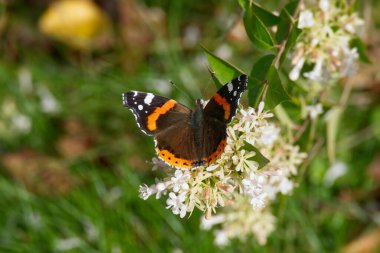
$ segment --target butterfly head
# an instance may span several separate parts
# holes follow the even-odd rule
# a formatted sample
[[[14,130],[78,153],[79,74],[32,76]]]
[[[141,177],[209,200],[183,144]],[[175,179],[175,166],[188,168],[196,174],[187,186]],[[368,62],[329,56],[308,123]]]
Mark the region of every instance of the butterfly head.
[[[203,107],[203,103],[201,99],[196,99],[196,104],[197,110],[199,108],[203,109],[204,105]]]

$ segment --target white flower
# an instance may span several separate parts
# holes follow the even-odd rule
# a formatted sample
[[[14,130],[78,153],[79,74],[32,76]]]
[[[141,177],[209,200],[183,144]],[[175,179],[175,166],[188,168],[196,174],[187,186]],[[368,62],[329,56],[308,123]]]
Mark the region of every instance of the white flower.
[[[268,199],[273,200],[275,199],[279,191],[278,186],[276,185],[270,184],[266,184],[264,185],[263,186],[263,191],[265,192]]]
[[[329,0],[320,0],[319,3],[319,7],[322,11],[326,13],[329,9]]]
[[[278,187],[281,193],[285,195],[286,194],[290,193],[293,189],[293,182],[291,181],[287,178],[282,178],[282,179]]]
[[[232,157],[232,160],[233,162],[236,166],[235,170],[238,171],[247,171],[256,170],[258,166],[257,167],[257,162],[248,159],[250,158],[254,156],[255,156],[256,153],[252,151],[241,150],[237,152],[237,154]]]
[[[100,232],[97,226],[89,220],[86,219],[83,224],[86,234],[86,239],[89,241],[94,242],[98,240],[100,235]]]
[[[305,11],[301,11],[299,17],[298,28],[301,29],[313,26],[314,22],[315,22],[314,20],[313,13],[309,10],[303,10]]]
[[[299,78],[301,70],[303,67],[305,60],[304,56],[303,58],[302,56],[297,62],[295,66],[293,68],[289,74],[289,79],[293,81],[295,81]]]
[[[153,89],[157,90],[160,94],[167,95],[168,95],[171,93],[172,89],[174,86],[168,84],[168,80],[164,79],[148,79],[148,82],[144,85],[147,85],[144,87],[149,87],[149,85],[151,85]],[[152,85],[153,84],[155,85]]]
[[[187,193],[183,192],[177,195],[175,193],[171,192],[169,194],[169,198],[166,202],[167,206],[168,209],[172,209],[173,214],[177,215],[179,214],[182,219],[186,214],[187,208],[187,206],[182,202],[184,202],[186,198],[186,194]]]
[[[264,119],[273,117],[273,113],[267,112],[269,111],[264,111],[265,103],[262,101],[261,101],[258,106],[257,114],[257,118],[258,117],[263,120]]]
[[[198,44],[201,36],[201,32],[199,27],[194,25],[190,25],[185,28],[184,33],[183,39],[183,43],[185,47],[193,47]]]
[[[227,231],[221,230],[216,230],[215,233],[215,242],[214,240],[215,245],[219,246],[220,247],[226,246],[229,242],[229,239]]]
[[[344,54],[345,56],[342,62],[341,69],[341,74],[344,76],[350,77],[351,76],[357,71],[357,66],[356,68],[355,62],[359,57],[357,50],[357,48],[351,48],[353,49],[345,48],[344,49]]]
[[[21,133],[26,133],[30,132],[32,125],[31,119],[25,115],[23,114],[15,114],[11,119],[11,126],[17,131]]]
[[[340,21],[344,26],[345,30],[349,32],[350,33],[354,34],[357,32],[358,28],[364,25],[364,21],[362,19],[358,18],[356,13],[355,13],[351,15],[345,15],[340,17]]]
[[[310,118],[313,119],[317,118],[318,116],[319,115],[323,113],[323,109],[321,104],[319,102],[318,104],[306,106],[306,108],[305,109],[307,114],[310,115]]]
[[[321,58],[319,58],[316,63],[313,70],[309,72],[305,73],[304,72],[304,76],[311,80],[318,81],[322,80],[322,69],[323,59]]]
[[[139,192],[140,192],[139,197],[145,200],[149,198],[149,196],[151,196],[154,192],[151,188],[146,185],[140,185]]]
[[[254,197],[251,196],[251,198],[250,202],[254,210],[259,210],[263,209],[266,205],[267,197],[266,193],[262,193],[258,195],[257,195]]]
[[[230,46],[226,44],[223,44],[217,48],[215,52],[215,56],[216,55],[219,57],[223,59],[227,59],[231,58],[232,54],[233,56],[233,51],[231,47]]]
[[[114,187],[106,191],[102,197],[103,201],[109,206],[116,202],[123,194],[123,192],[121,188],[119,187]]]
[[[155,185],[156,193],[156,199],[158,199],[161,197],[162,191],[163,193],[166,189],[166,187],[165,183],[159,182]]]
[[[206,220],[205,215],[201,220],[201,228],[205,230],[209,230],[209,229],[217,224],[220,224],[226,221],[226,219],[225,215],[215,215],[213,216],[212,216],[207,219]]]
[[[268,120],[274,115],[264,109],[264,103],[260,102],[257,110],[250,107],[246,109],[239,108],[235,117],[227,129],[227,144],[221,157],[213,164],[207,167],[198,167],[191,170],[183,170],[168,168],[164,172],[168,173],[166,177],[157,181],[155,185],[147,186],[140,186],[140,196],[145,199],[154,193],[158,199],[163,194],[169,193],[166,202],[167,208],[172,210],[173,214],[183,217],[188,213],[192,213],[195,208],[204,212],[208,220],[203,220],[201,225],[204,230],[216,226],[221,227],[215,234],[215,243],[221,246],[229,243],[230,239],[237,237],[243,239],[249,235],[254,235],[261,244],[265,242],[268,235],[274,228],[274,219],[267,207],[270,203],[280,193],[289,194],[293,188],[293,183],[290,177],[297,173],[297,167],[302,161],[304,157],[299,148],[288,143],[287,139],[280,135],[280,128]],[[256,149],[270,161],[258,171],[258,163],[252,159],[257,153],[246,147],[247,142],[254,144]],[[222,212],[214,216],[211,212]]]
[[[346,174],[347,172],[347,165],[344,163],[340,161],[336,162],[327,170],[327,171],[324,177],[324,179],[325,185],[330,186],[340,177]]]
[[[156,158],[158,157],[153,157],[152,160],[153,168],[152,166],[152,171],[154,171],[160,169],[167,169],[168,166],[167,166],[165,162],[160,159]]]
[[[72,237],[70,238],[64,239],[60,239],[56,241],[54,246],[55,250],[60,251],[69,251],[79,248],[83,245],[83,242],[81,238],[77,237]]]
[[[280,129],[279,129],[272,124],[268,124],[261,127],[260,126],[261,135],[260,140],[263,145],[268,146],[272,146],[275,141],[277,140]]]
[[[32,228],[37,229],[41,229],[44,224],[43,225],[43,220],[40,214],[41,213],[36,212],[32,210],[31,210],[26,213],[26,218],[28,222],[31,226]]]
[[[38,93],[40,97],[41,110],[46,113],[52,114],[57,113],[60,109],[60,107],[57,100],[47,88],[43,86],[42,86],[38,89]]]
[[[219,166],[220,165],[216,163],[216,164],[211,165],[206,168],[206,171],[212,171],[218,168]]]
[[[322,84],[328,84],[335,80],[349,76],[356,71],[355,64],[358,57],[355,50],[351,48],[350,41],[359,35],[360,29],[364,22],[358,17],[357,13],[351,11],[351,4],[344,2],[338,4],[338,0],[318,0],[318,6],[316,9],[315,4],[305,4],[306,9],[300,12],[299,17],[298,28],[311,28],[309,29],[303,29],[297,41],[292,57],[291,64],[294,66],[289,74],[289,78],[294,81],[298,79],[304,64],[310,65],[314,65],[313,71],[303,74],[305,78],[311,80],[314,85],[318,82]]]
[[[265,178],[263,176],[259,176],[254,172],[249,173],[249,177],[242,180],[242,183],[244,187],[244,190],[250,201],[255,210],[257,209],[261,209],[266,206],[265,205],[266,198],[266,194],[263,190],[263,183],[265,182]]]
[[[183,171],[179,169],[175,171],[175,173],[174,177],[171,178],[171,182],[173,183],[173,191],[175,192],[179,192],[181,189],[186,191],[187,190],[189,189],[189,185],[188,185],[187,181],[190,177],[190,175],[189,171]]]
[[[260,245],[264,245],[266,243],[268,235],[275,230],[275,218],[271,213],[267,212],[262,212],[257,218],[254,224],[252,229],[254,234],[255,234],[258,241]]]

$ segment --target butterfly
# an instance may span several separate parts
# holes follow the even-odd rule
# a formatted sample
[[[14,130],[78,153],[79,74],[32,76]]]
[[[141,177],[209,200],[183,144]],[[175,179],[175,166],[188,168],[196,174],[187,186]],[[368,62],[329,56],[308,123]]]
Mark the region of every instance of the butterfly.
[[[183,169],[189,169],[201,166],[208,166],[212,164],[221,156],[226,146],[227,132],[227,125],[235,115],[238,108],[239,100],[242,94],[247,88],[248,77],[245,75],[241,75],[222,86],[204,107],[200,99],[196,99],[196,108],[192,110],[186,106],[171,99],[150,93],[135,91],[129,91],[122,94],[123,102],[123,106],[129,108],[135,116],[138,125],[142,132],[148,135],[153,135],[155,142],[155,149],[158,157],[167,164],[172,167]]]

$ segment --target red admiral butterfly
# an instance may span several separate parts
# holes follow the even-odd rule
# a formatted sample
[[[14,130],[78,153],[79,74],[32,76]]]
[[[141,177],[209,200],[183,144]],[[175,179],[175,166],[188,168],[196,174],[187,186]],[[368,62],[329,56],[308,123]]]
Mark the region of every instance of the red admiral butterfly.
[[[192,110],[172,99],[167,98],[149,93],[134,91],[123,93],[123,105],[131,110],[135,116],[140,129],[147,135],[154,135],[155,139],[155,148],[159,158],[169,165],[178,168],[192,168],[200,166],[208,166],[217,160],[223,152],[226,145],[226,139],[227,135],[226,130],[227,125],[232,119],[236,113],[241,95],[246,89],[248,80],[246,75],[241,75],[228,83],[221,88],[217,92],[204,107],[198,98],[196,102],[196,108]]]

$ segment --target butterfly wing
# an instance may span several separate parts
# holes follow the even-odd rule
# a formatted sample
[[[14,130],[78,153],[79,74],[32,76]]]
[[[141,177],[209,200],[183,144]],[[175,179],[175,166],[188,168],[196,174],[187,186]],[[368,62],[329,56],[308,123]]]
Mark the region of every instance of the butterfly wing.
[[[158,157],[169,165],[178,168],[192,168],[196,166],[197,158],[197,148],[195,144],[195,130],[190,126],[189,121],[192,111],[185,106],[171,99],[149,93],[134,91],[123,93],[123,105],[131,110],[135,116],[140,129],[146,134],[155,136],[155,146]]]
[[[236,113],[238,106],[239,101],[242,94],[247,88],[248,77],[246,75],[242,75],[232,80],[221,88],[218,91],[210,100],[205,107],[204,110],[205,117],[211,117],[216,119],[226,124],[230,122]]]
[[[226,124],[220,121],[213,118],[206,117],[203,124],[202,143],[202,156],[207,163],[208,166],[213,163],[220,157],[223,152],[226,145],[226,140],[227,136],[226,129]]]
[[[232,80],[221,88],[218,91],[210,100],[204,108],[204,118],[202,140],[203,144],[202,151],[208,165],[214,162],[219,158],[223,152],[227,143],[226,142],[227,135],[226,131],[227,125],[235,115],[238,107],[239,100],[242,94],[247,88],[248,79],[246,75],[242,75]]]
[[[188,169],[203,165],[207,162],[200,157],[199,156],[199,152],[200,148],[196,142],[196,131],[199,131],[193,128],[189,122],[189,118],[180,121],[168,128],[163,131],[159,132],[155,137],[156,151],[159,158],[169,165],[178,168]]]
[[[146,134],[155,136],[155,146],[158,157],[169,165],[178,168],[192,168],[203,165],[209,165],[218,159],[223,152],[226,145],[226,127],[236,113],[241,95],[247,88],[247,75],[242,75],[225,85],[212,97],[206,106],[203,111],[203,122],[201,127],[194,127],[192,111],[184,105],[178,103],[174,100],[144,92],[132,91],[123,94],[123,104],[131,110],[135,116],[140,129]]]
[[[150,135],[154,135],[183,120],[187,118],[191,114],[191,110],[185,106],[179,103],[172,99],[170,99],[150,93],[141,92],[137,91],[130,91],[123,94],[123,105],[129,108],[133,113],[140,128],[145,134]]]

